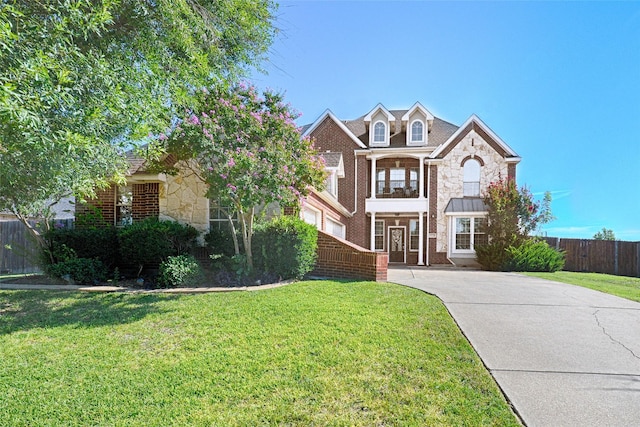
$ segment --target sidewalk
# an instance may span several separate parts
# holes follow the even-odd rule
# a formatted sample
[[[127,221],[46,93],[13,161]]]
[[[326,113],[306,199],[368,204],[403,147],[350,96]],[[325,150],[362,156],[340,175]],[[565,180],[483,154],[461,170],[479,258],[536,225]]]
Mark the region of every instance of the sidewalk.
[[[438,296],[443,302],[527,426],[640,426],[640,303],[579,287],[516,274],[478,271],[423,268],[389,268],[389,281],[413,287]]]

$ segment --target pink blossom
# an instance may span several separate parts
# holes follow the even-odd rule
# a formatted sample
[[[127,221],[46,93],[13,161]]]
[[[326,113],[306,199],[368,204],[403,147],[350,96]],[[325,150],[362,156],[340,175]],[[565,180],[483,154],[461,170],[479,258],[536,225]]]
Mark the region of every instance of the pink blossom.
[[[230,189],[234,192],[238,191],[237,190],[237,187],[233,185],[230,183],[229,183],[225,186]]]
[[[228,161],[227,165],[228,167],[232,167],[236,164],[233,158],[231,157]]]

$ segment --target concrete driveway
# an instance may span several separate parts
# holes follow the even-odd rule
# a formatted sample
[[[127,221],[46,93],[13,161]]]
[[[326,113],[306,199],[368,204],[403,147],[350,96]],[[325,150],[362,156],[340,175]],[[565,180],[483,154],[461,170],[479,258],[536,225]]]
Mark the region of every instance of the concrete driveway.
[[[580,287],[525,276],[520,274],[418,267],[395,267],[388,270],[389,281],[416,288],[435,295],[441,299],[527,426],[640,426],[640,304],[610,295]]]

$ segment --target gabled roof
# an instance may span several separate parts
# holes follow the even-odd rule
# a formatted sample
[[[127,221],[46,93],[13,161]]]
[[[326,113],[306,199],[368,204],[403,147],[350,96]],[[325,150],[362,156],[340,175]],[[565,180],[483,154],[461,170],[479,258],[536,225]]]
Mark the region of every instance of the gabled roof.
[[[428,121],[433,121],[434,117],[425,107],[420,104],[420,102],[416,102],[413,106],[408,109],[407,111],[401,118],[402,121],[408,121],[412,113],[416,110],[418,110],[422,112],[426,117]]]
[[[361,148],[367,148],[367,146],[353,134],[343,122],[339,119],[328,109],[316,120],[311,125],[303,127],[304,133],[303,131],[302,137],[307,136],[311,134],[326,118],[329,118],[335,122],[345,133],[350,138]]]
[[[325,152],[319,154],[325,159],[325,168],[329,170],[335,170],[339,178],[344,178],[344,165],[343,156],[341,152]]]
[[[431,153],[430,157],[435,158],[442,157],[449,153],[463,138],[466,135],[473,130],[477,132],[499,153],[505,158],[510,158],[515,161],[521,160],[517,153],[496,134],[477,116],[473,114],[466,120],[464,124],[460,126],[456,132],[452,135],[442,144]]]
[[[427,147],[436,147],[446,141],[459,127],[436,117],[434,117],[433,123],[429,131],[429,135]],[[364,115],[356,119],[344,121],[345,126],[364,144],[368,144],[368,131],[364,122]],[[391,135],[389,147],[379,149],[394,148],[406,148],[406,133],[396,133]],[[394,117],[394,121],[400,120],[408,110],[391,110],[390,112]]]
[[[387,117],[387,118],[390,122],[395,121],[395,116],[388,111],[381,103],[379,103],[366,115],[364,117],[364,122],[367,123],[371,122],[371,120],[374,114],[379,110],[383,112]]]

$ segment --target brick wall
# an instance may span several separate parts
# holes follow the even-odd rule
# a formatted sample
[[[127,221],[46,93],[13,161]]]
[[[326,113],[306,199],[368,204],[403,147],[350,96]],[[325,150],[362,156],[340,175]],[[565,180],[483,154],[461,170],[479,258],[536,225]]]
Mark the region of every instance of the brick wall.
[[[75,207],[76,216],[86,214],[91,214],[92,210],[91,207],[96,208],[101,212],[103,219],[106,224],[115,224],[115,209],[116,187],[112,185],[108,188],[104,189],[100,189],[96,191],[96,197],[88,200],[84,203],[77,203]]]
[[[139,221],[151,217],[158,217],[159,213],[159,183],[145,183],[143,184],[133,184],[132,189],[133,196],[132,203],[132,213],[133,221]]]
[[[387,281],[388,253],[374,252],[370,251],[356,245],[345,240],[339,239],[321,231],[318,231],[318,257],[315,268],[311,274],[324,277],[345,278],[378,281]]]

